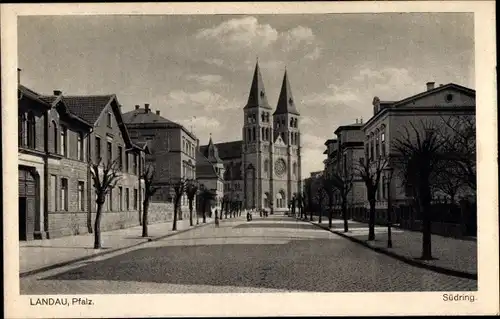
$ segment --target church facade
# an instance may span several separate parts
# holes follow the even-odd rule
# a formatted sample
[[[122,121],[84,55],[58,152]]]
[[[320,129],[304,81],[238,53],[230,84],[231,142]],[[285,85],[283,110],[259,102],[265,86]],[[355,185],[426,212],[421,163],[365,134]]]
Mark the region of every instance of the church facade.
[[[281,90],[275,110],[269,105],[266,92],[258,63],[257,62],[254,73],[247,102],[243,109],[243,115],[242,140],[216,144],[220,157],[224,163],[225,168],[224,183],[224,196],[233,198],[233,201],[239,202],[244,209],[264,209],[274,212],[282,212],[288,210],[289,203],[295,194],[301,190],[301,155],[299,122],[300,116],[295,103],[286,70],[284,75]],[[202,146],[202,152],[208,146]]]

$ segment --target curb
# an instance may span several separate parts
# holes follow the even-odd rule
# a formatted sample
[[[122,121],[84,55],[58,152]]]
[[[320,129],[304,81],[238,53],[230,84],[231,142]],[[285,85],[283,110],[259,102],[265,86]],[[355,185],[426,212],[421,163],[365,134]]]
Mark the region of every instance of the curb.
[[[46,266],[36,269],[27,271],[20,273],[19,277],[22,278],[34,275],[39,273],[58,268],[97,257],[135,247],[148,243],[157,241],[192,230],[209,225],[209,224],[213,223],[213,220],[204,224],[202,223],[198,224],[186,229],[177,231],[173,233],[165,235],[158,236],[153,238],[145,238],[144,241],[131,245],[118,248],[112,249],[94,254],[58,263]]]
[[[417,261],[411,258],[406,257],[399,255],[395,253],[382,248],[370,246],[363,240],[346,235],[344,233],[330,229],[325,226],[322,226],[312,222],[308,221],[310,223],[320,228],[331,232],[344,238],[348,239],[353,242],[363,245],[363,246],[372,250],[386,255],[410,265],[413,266],[430,270],[439,273],[452,276],[457,277],[474,280],[477,280],[477,274],[437,266],[425,264]]]

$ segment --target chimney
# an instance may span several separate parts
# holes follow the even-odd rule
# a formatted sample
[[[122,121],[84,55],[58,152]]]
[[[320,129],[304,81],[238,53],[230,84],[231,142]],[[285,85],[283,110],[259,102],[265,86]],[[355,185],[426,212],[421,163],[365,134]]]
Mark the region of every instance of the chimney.
[[[23,71],[19,68],[17,68],[17,77],[18,85],[20,85],[21,75],[21,71]]]
[[[62,94],[62,91],[58,90],[54,90],[53,93],[53,95],[58,96]]]
[[[158,109],[156,112],[156,115],[160,115],[160,111]]]
[[[435,82],[428,82],[426,83],[427,87],[427,91],[434,89]]]
[[[140,105],[135,105],[135,110],[138,110],[140,107]]]
[[[360,124],[364,123],[363,122],[363,118],[360,119]]]
[[[149,113],[150,109],[149,108],[149,104],[146,103],[145,106],[145,112],[148,113]]]
[[[356,117],[356,125],[358,123],[358,119]]]

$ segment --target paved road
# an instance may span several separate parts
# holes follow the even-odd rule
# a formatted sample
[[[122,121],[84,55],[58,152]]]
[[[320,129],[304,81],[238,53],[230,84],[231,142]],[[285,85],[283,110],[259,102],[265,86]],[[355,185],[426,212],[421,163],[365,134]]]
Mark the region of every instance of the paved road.
[[[260,292],[309,291],[326,292],[439,291],[464,291],[477,289],[477,281],[448,276],[414,267],[368,249],[308,223],[281,216],[271,216],[267,219],[255,218],[251,223],[240,219],[223,221],[219,228],[211,225],[122,252],[110,254],[77,264],[21,279],[21,294],[48,294],[137,293]]]

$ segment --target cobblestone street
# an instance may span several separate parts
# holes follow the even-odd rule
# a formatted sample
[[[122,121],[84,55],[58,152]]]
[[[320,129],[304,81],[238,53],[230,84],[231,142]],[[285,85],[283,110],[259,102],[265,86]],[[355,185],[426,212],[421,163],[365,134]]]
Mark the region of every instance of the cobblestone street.
[[[271,215],[267,220],[256,216],[252,222],[246,222],[243,218],[223,220],[218,228],[210,225],[131,249],[95,258],[21,279],[21,294],[46,294],[139,293],[268,292],[299,291],[335,292],[430,291],[469,291],[477,289],[477,281],[448,276],[408,265],[390,257],[373,251],[314,225],[287,217]]]

